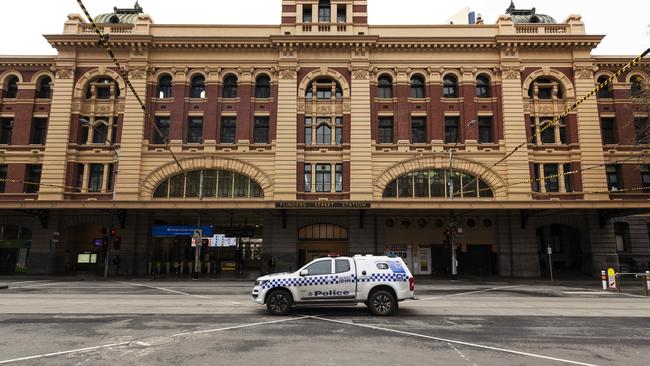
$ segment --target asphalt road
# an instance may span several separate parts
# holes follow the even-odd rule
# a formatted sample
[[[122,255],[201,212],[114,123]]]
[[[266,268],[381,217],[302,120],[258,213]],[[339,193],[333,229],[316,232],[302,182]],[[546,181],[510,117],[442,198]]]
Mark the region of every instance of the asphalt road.
[[[379,318],[370,316],[366,307],[297,309],[290,317],[272,317],[249,299],[250,283],[224,282],[81,281],[67,282],[46,280],[9,283],[10,289],[0,291],[0,364],[33,365],[289,365],[490,365],[649,365],[650,361],[650,298],[626,294],[603,293],[594,288],[535,285],[528,283],[451,284],[437,283],[416,286],[417,301],[402,302],[398,316]]]

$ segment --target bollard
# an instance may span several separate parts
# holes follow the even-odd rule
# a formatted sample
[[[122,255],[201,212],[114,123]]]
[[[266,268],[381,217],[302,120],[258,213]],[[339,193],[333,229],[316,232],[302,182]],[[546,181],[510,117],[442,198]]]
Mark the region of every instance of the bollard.
[[[606,271],[601,271],[601,278],[602,288],[603,290],[607,290],[608,288],[608,281]]]

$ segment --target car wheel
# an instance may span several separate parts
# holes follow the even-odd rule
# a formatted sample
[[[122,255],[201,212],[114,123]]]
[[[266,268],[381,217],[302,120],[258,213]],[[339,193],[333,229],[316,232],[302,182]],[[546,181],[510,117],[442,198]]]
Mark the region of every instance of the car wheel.
[[[397,302],[394,296],[391,292],[384,290],[379,290],[372,293],[368,301],[368,305],[369,309],[373,315],[380,316],[388,316],[394,314],[397,310]]]
[[[272,315],[284,315],[288,314],[291,310],[293,304],[293,300],[291,295],[288,291],[284,290],[273,290],[269,295],[267,299],[267,308],[268,312]]]

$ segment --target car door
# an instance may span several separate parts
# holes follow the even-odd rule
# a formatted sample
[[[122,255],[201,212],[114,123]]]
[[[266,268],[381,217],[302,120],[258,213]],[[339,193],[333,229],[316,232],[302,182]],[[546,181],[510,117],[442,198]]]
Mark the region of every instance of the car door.
[[[306,270],[307,274],[299,278],[298,292],[300,295],[300,301],[307,301],[324,300],[327,298],[326,293],[326,289],[333,286],[334,282],[334,277],[332,273],[333,267],[332,258],[325,258],[316,260],[302,268],[299,272],[299,274]]]
[[[336,258],[334,261],[334,273],[338,284],[336,286],[337,296],[339,300],[343,301],[348,300],[352,300],[355,298],[356,286],[356,279],[352,259],[348,258]]]

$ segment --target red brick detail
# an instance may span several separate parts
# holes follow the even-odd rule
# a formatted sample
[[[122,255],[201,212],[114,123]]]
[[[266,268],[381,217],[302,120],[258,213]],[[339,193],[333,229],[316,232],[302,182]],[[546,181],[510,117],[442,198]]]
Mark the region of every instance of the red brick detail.
[[[8,181],[5,186],[5,193],[24,193],[24,185],[22,182],[24,181],[26,172],[26,164],[8,164],[7,179],[17,181],[15,182]]]
[[[170,125],[169,140],[184,140],[184,127],[186,124],[186,117],[187,113],[185,99],[186,95],[188,95],[188,86],[183,84],[174,84],[172,88],[173,101],[170,107],[171,111],[170,120]]]
[[[411,135],[410,126],[410,112],[408,100],[410,93],[410,89],[408,85],[394,85],[394,94],[397,98],[397,105],[396,112],[394,116],[394,125],[396,140],[410,140]]]
[[[294,16],[283,16],[282,19],[282,23],[283,25],[290,24],[295,24],[296,22],[296,17]]]
[[[203,137],[203,141],[210,140],[216,140],[217,136],[218,116],[218,111],[219,107],[217,102],[218,98],[219,89],[220,89],[218,85],[208,84],[206,87],[206,91],[207,101],[204,107]]]
[[[353,23],[356,25],[367,25],[368,23],[368,17],[366,16],[353,16]]]
[[[570,114],[565,117],[565,123],[566,127],[565,130],[567,139],[567,143],[571,144],[575,144],[579,143],[577,115],[575,114]]]
[[[353,12],[358,13],[367,13],[367,5],[353,5]]]
[[[297,192],[304,192],[304,162],[297,162],[296,170],[297,172],[297,183],[296,181]]]
[[[581,167],[581,163],[579,162],[570,162],[570,167],[572,171],[579,171],[576,173],[571,175],[571,182],[573,190],[577,192],[581,192],[583,189],[581,171],[580,173]]]
[[[343,191],[346,192],[350,192],[350,188],[351,172],[350,165],[351,165],[349,161],[345,161],[344,163],[343,161]]]
[[[248,140],[252,142],[253,119],[252,110],[254,106],[251,102],[253,84],[244,84],[240,83],[238,89],[238,94],[240,98],[239,108],[237,110],[238,114],[237,119],[237,140]]]
[[[622,185],[624,189],[632,189],[642,187],[639,165],[633,164],[622,164],[621,167]]]
[[[282,5],[282,12],[296,12],[296,5]]]

